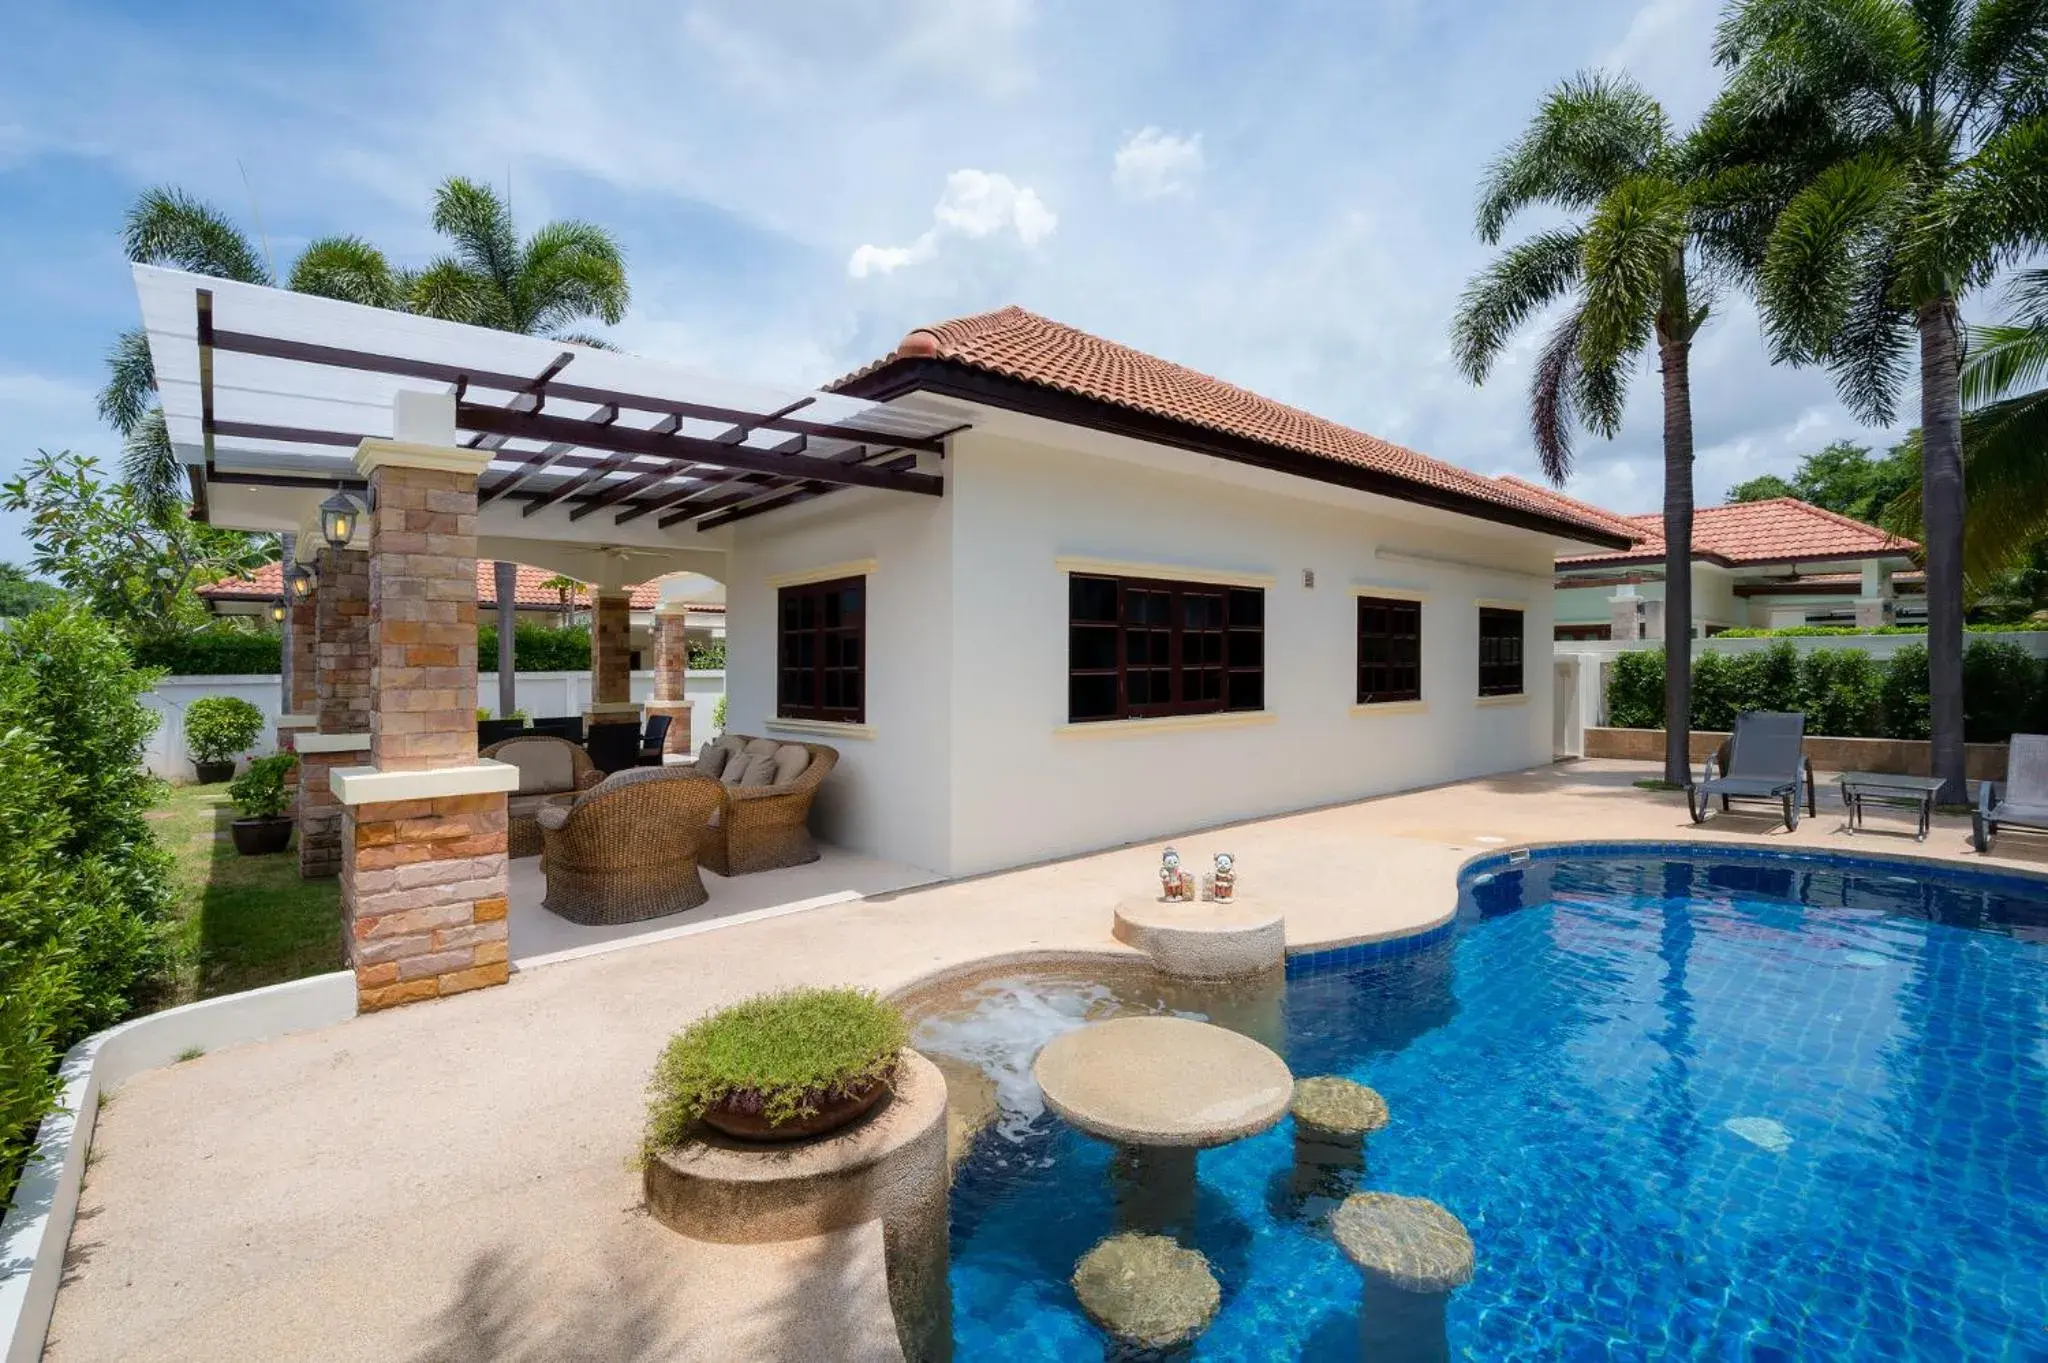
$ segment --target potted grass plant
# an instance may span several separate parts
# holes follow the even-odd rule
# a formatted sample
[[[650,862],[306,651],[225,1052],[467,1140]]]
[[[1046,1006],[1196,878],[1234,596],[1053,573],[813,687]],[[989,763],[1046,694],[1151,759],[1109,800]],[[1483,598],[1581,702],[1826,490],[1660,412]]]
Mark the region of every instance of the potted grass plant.
[[[254,746],[264,727],[264,713],[255,705],[236,696],[203,696],[186,707],[183,723],[187,747],[193,760],[198,783],[212,785],[233,778],[236,757]]]
[[[292,794],[286,780],[298,763],[293,753],[278,753],[254,760],[229,786],[229,798],[243,816],[232,821],[230,828],[236,851],[243,855],[265,855],[284,851],[288,847],[295,820],[285,813]]]
[[[722,1133],[745,1140],[786,1141],[824,1134],[858,1122],[891,1091],[899,1053],[908,1042],[908,1027],[900,1011],[866,990],[802,988],[751,999],[709,1015],[674,1036],[664,1050],[650,1082],[649,1149],[677,1145],[698,1121]]]

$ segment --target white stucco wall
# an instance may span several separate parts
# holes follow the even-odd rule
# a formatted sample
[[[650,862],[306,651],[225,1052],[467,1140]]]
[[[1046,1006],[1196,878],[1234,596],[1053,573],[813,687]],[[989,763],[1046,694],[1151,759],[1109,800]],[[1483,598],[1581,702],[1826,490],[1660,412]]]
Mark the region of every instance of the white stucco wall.
[[[840,770],[821,794],[813,829],[841,845],[953,874],[975,873],[1231,821],[1545,762],[1552,756],[1550,568],[1556,541],[1176,451],[1042,426],[1072,444],[1039,444],[1023,418],[984,421],[951,443],[944,500],[848,492],[735,526],[727,600],[729,729],[808,736],[840,749]],[[1075,558],[1249,575],[1266,583],[1266,712],[1222,727],[1067,723],[1068,565]],[[790,575],[867,569],[867,721],[858,731],[773,720],[776,587]],[[1424,704],[1355,713],[1355,589],[1372,586],[1423,593]],[[1476,695],[1479,600],[1525,606],[1525,700],[1483,704]]]

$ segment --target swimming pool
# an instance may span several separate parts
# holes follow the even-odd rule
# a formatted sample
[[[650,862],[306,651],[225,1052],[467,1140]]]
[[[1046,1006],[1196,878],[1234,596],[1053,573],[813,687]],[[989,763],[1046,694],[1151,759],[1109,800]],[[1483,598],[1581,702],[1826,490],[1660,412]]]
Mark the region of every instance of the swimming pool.
[[[2048,1355],[2048,889],[2035,882],[1816,856],[1727,854],[1688,849],[1563,849],[1468,867],[1456,924],[1420,943],[1291,960],[1284,990],[1223,993],[1078,969],[1019,972],[925,1009],[917,1044],[972,1061],[994,1076],[1001,1111],[957,1170],[952,1199],[953,1309],[958,1358],[1100,1358],[1105,1339],[1080,1312],[1068,1280],[1077,1259],[1117,1226],[1109,1150],[1042,1112],[1029,1079],[1030,1056],[1057,1031],[1124,1010],[1204,1015],[1275,1043],[1297,1075],[1344,1074],[1378,1088],[1393,1112],[1354,1186],[1430,1197],[1463,1219],[1477,1246],[1477,1276],[1449,1300],[1451,1352],[1481,1358],[2040,1358]],[[1186,1355],[1201,1359],[1356,1358],[1360,1278],[1320,1224],[1340,1186],[1303,1195],[1287,1125],[1202,1156],[1190,1241],[1210,1258],[1225,1293],[1218,1317]]]

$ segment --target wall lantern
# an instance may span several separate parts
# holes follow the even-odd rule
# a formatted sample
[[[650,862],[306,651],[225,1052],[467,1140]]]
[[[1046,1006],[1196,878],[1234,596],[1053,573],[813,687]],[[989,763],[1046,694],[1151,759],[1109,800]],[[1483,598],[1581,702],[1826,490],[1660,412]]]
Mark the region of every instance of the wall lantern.
[[[279,598],[273,602],[270,608],[270,615],[274,622],[283,623],[287,616],[287,605],[283,599]]]
[[[286,572],[285,579],[289,599],[293,601],[305,601],[311,596],[317,583],[316,572],[306,564],[294,562]]]
[[[363,508],[355,498],[345,491],[337,491],[320,504],[320,524],[323,537],[329,546],[336,549],[346,548],[354,533]]]

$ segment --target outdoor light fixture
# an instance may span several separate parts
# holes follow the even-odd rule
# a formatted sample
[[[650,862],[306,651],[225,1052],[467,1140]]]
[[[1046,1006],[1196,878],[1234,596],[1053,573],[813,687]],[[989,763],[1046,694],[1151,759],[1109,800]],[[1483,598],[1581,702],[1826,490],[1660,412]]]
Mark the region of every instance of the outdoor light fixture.
[[[329,546],[336,549],[345,548],[351,539],[363,508],[355,498],[345,491],[337,491],[319,505],[321,532]]]
[[[310,566],[295,561],[285,574],[290,600],[303,601],[310,597],[317,583],[316,573]]]
[[[287,605],[283,599],[279,598],[273,602],[270,608],[270,615],[274,622],[283,623],[287,616]]]

